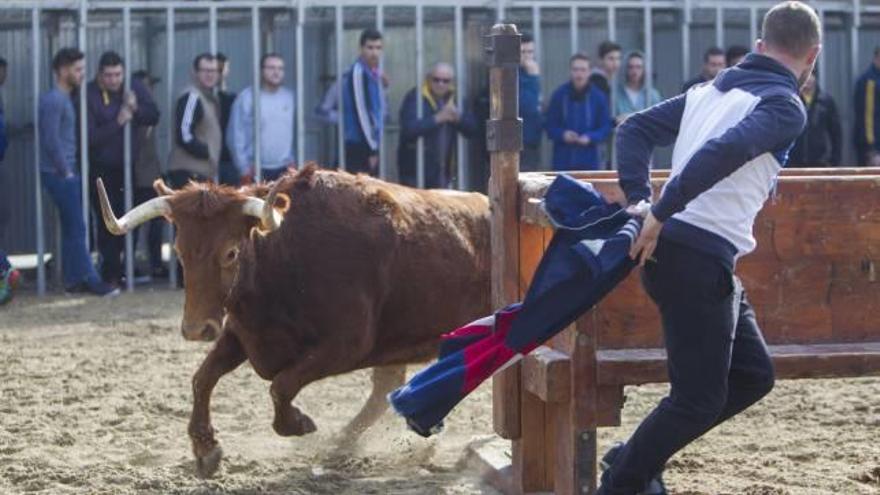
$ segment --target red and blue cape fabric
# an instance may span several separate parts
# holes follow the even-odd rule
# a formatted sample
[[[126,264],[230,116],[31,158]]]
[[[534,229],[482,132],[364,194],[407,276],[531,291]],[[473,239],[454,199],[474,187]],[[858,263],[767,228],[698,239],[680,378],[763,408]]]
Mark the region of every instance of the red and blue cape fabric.
[[[555,233],[540,262],[524,300],[496,311],[493,315],[474,321],[443,336],[438,360],[415,375],[407,384],[391,393],[387,398],[397,413],[404,417],[412,430],[426,437],[442,429],[443,420],[455,406],[479,385],[498,371],[514,363],[561,331],[596,304],[625,278],[636,264],[627,255],[641,228],[641,218],[631,216],[617,204],[610,204],[588,183],[580,182],[567,175],[559,175],[548,188],[541,206],[555,229]]]

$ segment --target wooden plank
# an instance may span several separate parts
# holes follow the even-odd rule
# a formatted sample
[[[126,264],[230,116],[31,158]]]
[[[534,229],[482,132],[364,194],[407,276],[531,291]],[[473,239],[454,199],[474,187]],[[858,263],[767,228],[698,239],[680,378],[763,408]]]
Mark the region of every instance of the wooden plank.
[[[520,394],[522,407],[520,414],[522,425],[522,432],[520,436],[512,441],[512,471],[516,490],[521,493],[529,493],[553,489],[547,483],[548,477],[546,473],[548,468],[545,450],[550,443],[545,437],[545,427],[547,419],[545,412],[545,403],[535,395],[523,390]]]
[[[880,342],[864,342],[862,343],[787,345],[769,346],[778,377],[782,379],[855,377],[871,375],[880,375]],[[617,385],[667,382],[666,361],[666,351],[659,349],[648,349],[602,350],[598,352],[598,375],[600,383]]]
[[[598,408],[597,406],[598,416],[598,426],[606,427],[607,426],[621,426],[621,413],[625,400],[623,385],[600,385],[597,392]]]
[[[544,229],[536,225],[524,224],[519,224],[519,242],[520,246],[519,271],[518,300],[523,299],[536,270],[545,249],[544,242]]]
[[[541,346],[533,351],[522,360],[522,380],[524,389],[540,398],[544,402],[556,403],[569,401],[570,393],[570,359],[568,355],[545,346]]]

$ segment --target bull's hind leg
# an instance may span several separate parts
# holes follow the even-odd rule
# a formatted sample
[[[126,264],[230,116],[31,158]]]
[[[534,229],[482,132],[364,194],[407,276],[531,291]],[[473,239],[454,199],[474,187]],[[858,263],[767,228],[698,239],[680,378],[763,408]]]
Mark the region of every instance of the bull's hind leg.
[[[192,413],[188,429],[197,466],[198,474],[203,477],[209,477],[217,470],[222,455],[222,451],[214,436],[214,431],[210,419],[210,399],[212,391],[220,377],[236,368],[245,361],[246,356],[237,338],[228,329],[221,334],[214,347],[206,357],[193,377],[192,382],[194,400]]]
[[[356,416],[343,428],[339,441],[341,446],[354,444],[363,433],[374,424],[389,407],[387,399],[388,394],[405,383],[406,364],[373,368],[372,379],[373,387],[370,395],[366,402]]]

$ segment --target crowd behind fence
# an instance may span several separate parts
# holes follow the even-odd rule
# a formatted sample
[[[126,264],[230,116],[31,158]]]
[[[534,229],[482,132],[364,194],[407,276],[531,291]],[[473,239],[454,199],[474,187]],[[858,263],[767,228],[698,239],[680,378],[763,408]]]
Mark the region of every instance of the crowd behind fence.
[[[77,46],[85,53],[86,80],[76,95],[81,210],[93,251],[102,226],[89,200],[94,188],[89,142],[88,82],[98,77],[101,54],[115,50],[123,61],[123,93],[129,93],[133,79],[149,82],[161,118],[150,127],[163,175],[179,135],[181,94],[199,68],[192,60],[198,53],[225,54],[217,88],[206,88],[231,108],[237,93],[249,122],[236,128],[251,141],[247,163],[234,153],[218,158],[217,169],[209,179],[238,184],[241,178],[259,180],[279,166],[267,160],[263,113],[277,114],[278,107],[264,108],[262,90],[245,102],[240,96],[264,85],[265,54],[273,54],[284,68],[283,82],[292,108],[290,154],[282,165],[295,167],[313,159],[326,166],[365,172],[416,186],[484,190],[488,164],[481,124],[487,115],[487,84],[482,58],[482,37],[496,20],[512,21],[528,34],[534,55],[522,64],[521,79],[538,78],[532,97],[541,122],[526,139],[525,169],[613,168],[613,123],[626,114],[681,91],[682,83],[697,75],[697,81],[711,79],[714,69],[729,65],[723,50],[749,47],[760,34],[759,18],[773,2],[669,1],[627,2],[569,1],[487,2],[458,0],[441,7],[423,2],[384,2],[368,6],[352,2],[308,4],[304,1],[65,1],[31,2],[18,0],[0,4],[0,55],[7,60],[8,83],[0,89],[5,104],[4,121],[10,149],[0,169],[6,228],[0,230],[0,247],[15,253],[37,252],[37,289],[42,295],[47,287],[44,253],[60,253],[57,213],[45,206],[40,174],[39,96],[53,87],[52,56],[63,46]],[[821,111],[804,155],[808,157],[818,138],[829,140],[821,162],[797,165],[867,165],[876,155],[856,145],[871,124],[859,127],[875,110],[873,98],[859,97],[856,78],[871,65],[874,46],[880,42],[880,6],[851,2],[813,2],[825,25],[825,48],[819,62],[817,104]],[[605,104],[611,125],[600,139],[578,141],[565,131],[554,137],[552,121],[567,117],[575,106],[559,88],[571,79],[577,97],[576,71],[587,71],[590,88],[605,86]],[[136,204],[138,158],[131,145],[143,141],[137,126],[125,125],[122,146],[122,209]],[[112,281],[133,288],[136,278],[135,237],[125,237],[126,272]],[[355,63],[366,58],[362,34],[366,29],[381,33],[382,50],[375,65]],[[591,146],[596,153],[576,153],[568,161],[559,158],[569,146]],[[625,85],[629,69],[643,74],[639,84]],[[668,151],[654,157],[658,167],[669,163]],[[364,82],[365,94],[349,84],[353,76]],[[617,62],[599,47],[615,47]],[[176,285],[176,270],[169,270],[170,283]],[[356,127],[364,146],[350,146],[358,139]],[[221,150],[236,150],[224,140]]]

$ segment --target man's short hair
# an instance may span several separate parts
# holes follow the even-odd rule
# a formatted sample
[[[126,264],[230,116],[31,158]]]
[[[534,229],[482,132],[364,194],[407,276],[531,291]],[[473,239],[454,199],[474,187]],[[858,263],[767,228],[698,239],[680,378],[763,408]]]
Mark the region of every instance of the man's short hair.
[[[741,58],[748,54],[750,51],[747,47],[740,45],[733,45],[727,49],[725,56],[727,65],[731,66],[734,60]]]
[[[270,52],[263,55],[262,56],[260,60],[260,69],[264,68],[265,64],[265,63],[268,59],[272,59],[272,58],[280,60],[283,62],[283,58],[279,53],[275,52]]]
[[[213,54],[205,52],[196,56],[193,61],[193,70],[198,72],[201,61],[212,61],[217,60],[217,57]]]
[[[224,64],[228,61],[228,57],[222,52],[217,52],[215,55],[215,58],[219,64]]]
[[[803,57],[814,47],[820,44],[822,39],[822,33],[821,22],[813,9],[802,2],[796,1],[788,1],[778,4],[771,8],[764,17],[762,27],[762,39],[769,46],[795,57]]]
[[[599,58],[602,59],[607,55],[615,51],[622,51],[621,45],[609,40],[607,40],[602,42],[599,46],[598,51]]]
[[[77,62],[84,59],[84,53],[77,48],[69,47],[59,49],[53,58],[52,65],[54,71],[58,72],[63,68],[72,65]]]
[[[114,67],[124,65],[124,62],[122,58],[117,52],[113,51],[107,51],[100,56],[99,61],[98,68],[99,72],[108,67]]]
[[[521,35],[521,44],[529,43],[533,43],[534,39],[533,35],[529,32],[522,32]]]
[[[5,58],[1,57],[0,58],[0,67],[5,68],[7,67],[7,61]]]
[[[579,60],[587,62],[589,65],[591,62],[590,57],[585,53],[581,52],[577,52],[571,56],[569,61],[569,65]]]
[[[703,57],[703,61],[704,63],[708,62],[711,57],[718,56],[725,56],[725,52],[721,48],[713,46],[706,50]]]
[[[368,28],[363,30],[360,36],[359,44],[362,48],[369,41],[382,40],[382,34],[377,30],[373,28]]]

